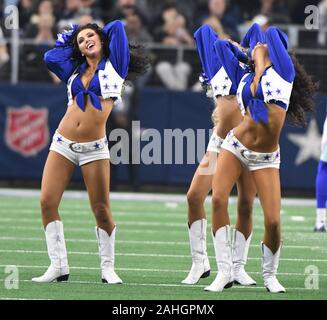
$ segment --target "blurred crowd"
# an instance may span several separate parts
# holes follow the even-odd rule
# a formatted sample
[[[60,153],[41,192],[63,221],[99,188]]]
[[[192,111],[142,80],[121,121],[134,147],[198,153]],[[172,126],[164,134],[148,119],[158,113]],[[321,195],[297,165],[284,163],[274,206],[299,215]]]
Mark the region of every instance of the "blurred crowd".
[[[7,5],[14,4],[18,6],[21,37],[32,38],[39,42],[52,43],[57,33],[72,23],[85,24],[94,20],[102,26],[111,20],[118,19],[125,21],[127,33],[131,39],[140,42],[156,42],[175,45],[182,44],[193,44],[192,32],[203,23],[209,23],[221,37],[230,37],[237,41],[240,37],[238,28],[241,24],[248,23],[254,20],[264,24],[269,22],[275,24],[303,24],[305,17],[304,9],[307,4],[316,5],[320,3],[321,15],[325,17],[327,10],[327,0],[253,0],[249,1],[241,0],[164,0],[160,1],[154,0],[0,0],[1,14]],[[327,19],[323,18],[324,24]]]
[[[240,41],[242,26],[246,26],[253,22],[259,23],[264,30],[269,24],[299,24],[303,26],[307,14],[303,11],[306,5],[319,5],[321,26],[327,26],[327,0],[175,0],[36,0],[0,0],[0,32],[0,68],[9,61],[8,47],[4,37],[10,37],[10,31],[4,28],[4,8],[9,5],[17,5],[19,12],[19,38],[26,41],[20,53],[22,67],[25,71],[26,78],[30,78],[29,69],[34,70],[39,65],[45,51],[52,47],[57,34],[72,23],[81,25],[91,22],[95,22],[102,26],[112,20],[119,19],[124,22],[130,42],[145,43],[158,43],[169,46],[177,46],[181,45],[194,46],[193,34],[196,29],[204,23],[210,24],[221,38],[231,38],[236,41]],[[173,87],[185,87],[183,79],[191,73],[190,65],[182,63],[175,65],[167,64],[166,60],[154,69],[162,82]],[[51,75],[47,75],[55,82],[59,80]],[[167,72],[171,77],[166,77]]]

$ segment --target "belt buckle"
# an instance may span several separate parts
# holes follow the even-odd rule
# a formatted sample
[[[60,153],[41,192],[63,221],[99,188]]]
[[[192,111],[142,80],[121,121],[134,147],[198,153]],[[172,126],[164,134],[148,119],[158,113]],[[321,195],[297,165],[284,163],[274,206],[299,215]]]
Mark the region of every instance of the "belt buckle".
[[[242,149],[244,150],[240,150],[242,151],[240,152],[243,157],[244,158],[249,161],[254,160],[255,156],[254,158],[252,153],[250,153],[252,152],[246,149]]]
[[[79,143],[79,146],[80,150],[77,150],[72,147],[76,144],[78,144],[78,142],[74,142],[69,144],[69,148],[74,152],[79,153],[83,153],[83,149],[81,145]]]

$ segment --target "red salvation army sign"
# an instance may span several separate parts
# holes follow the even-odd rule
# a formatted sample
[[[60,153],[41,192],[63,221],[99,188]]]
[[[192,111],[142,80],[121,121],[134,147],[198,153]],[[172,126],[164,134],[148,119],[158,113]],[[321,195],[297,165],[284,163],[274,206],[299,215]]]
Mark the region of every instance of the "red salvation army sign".
[[[49,139],[48,116],[48,110],[45,108],[35,109],[29,106],[25,106],[21,108],[13,108],[11,107],[7,108],[5,139],[6,143],[10,149],[15,151],[27,157],[35,155],[47,146]]]

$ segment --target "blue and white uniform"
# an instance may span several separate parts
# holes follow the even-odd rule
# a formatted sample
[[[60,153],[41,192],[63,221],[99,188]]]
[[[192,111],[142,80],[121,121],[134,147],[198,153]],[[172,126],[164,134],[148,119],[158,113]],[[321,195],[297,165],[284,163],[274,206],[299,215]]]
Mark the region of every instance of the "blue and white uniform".
[[[286,110],[288,109],[295,75],[295,70],[291,59],[287,51],[288,45],[288,41],[285,34],[275,27],[270,27],[265,34],[265,43],[267,44],[269,55],[272,65],[266,69],[262,75],[255,94],[253,95],[250,88],[252,82],[255,75],[253,72],[245,72],[239,65],[236,57],[232,50],[226,44],[221,41],[217,41],[216,45],[217,51],[226,70],[230,78],[234,78],[236,82],[241,76],[237,91],[237,97],[241,111],[243,112],[248,108],[252,118],[257,123],[260,121],[266,124],[268,123],[268,112],[267,103],[273,103]],[[234,135],[232,130],[226,138],[221,147],[233,153],[240,161],[245,166],[251,171],[270,167],[275,168],[279,168],[280,164],[280,154],[279,147],[274,153],[261,153],[250,150],[243,145]],[[261,30],[257,27],[252,28],[254,39],[262,38],[263,34]],[[256,41],[251,40],[253,46]]]
[[[236,95],[237,86],[239,81],[235,81],[235,78],[230,78],[216,51],[215,44],[219,37],[209,25],[202,25],[194,34],[194,38],[201,62],[202,66],[202,74],[205,82],[210,83],[213,93],[215,97],[222,96]],[[208,144],[207,151],[219,153],[224,139],[218,136],[214,129]],[[248,68],[239,62],[240,61],[247,62],[247,56],[235,46],[232,43],[225,41],[237,58],[236,58],[240,67],[244,70]]]
[[[268,110],[265,104],[268,103],[275,103],[287,111],[289,103],[295,76],[294,66],[290,57],[287,51],[288,43],[286,35],[275,27],[270,27],[265,34],[265,41],[267,45],[270,59],[273,65],[266,69],[262,75],[255,94],[253,97],[250,87],[256,73],[247,73],[243,75],[237,90],[237,96],[241,111],[248,107],[251,115],[255,122],[261,121],[267,124],[268,120]],[[227,57],[231,54],[227,55],[225,49],[223,54]],[[235,65],[231,69],[235,68]]]
[[[72,59],[73,51],[72,45],[65,45],[65,42],[56,41],[57,47],[45,53],[44,59],[48,69],[57,75],[67,85],[68,103],[68,107],[72,105],[75,97],[77,106],[84,112],[86,107],[86,96],[90,96],[91,105],[100,112],[103,111],[99,97],[106,99],[110,98],[116,100],[120,100],[124,81],[127,76],[130,59],[129,46],[127,36],[123,24],[117,20],[106,25],[102,30],[109,40],[109,50],[110,54],[108,59],[104,58],[99,62],[95,73],[89,84],[88,88],[85,88],[81,80],[83,74],[87,68],[87,61],[78,66],[76,61]],[[57,131],[54,136],[50,149],[61,154],[77,165],[81,165],[96,160],[110,158],[106,136],[99,140],[86,143],[80,143],[68,140]]]
[[[322,139],[321,148],[321,155],[318,167],[316,178],[316,208],[317,213],[316,220],[315,231],[321,231],[325,232],[327,228],[326,227],[326,219],[327,197],[327,115],[324,123]]]
[[[323,128],[323,132],[321,144],[321,155],[320,160],[327,163],[327,114],[326,117]]]

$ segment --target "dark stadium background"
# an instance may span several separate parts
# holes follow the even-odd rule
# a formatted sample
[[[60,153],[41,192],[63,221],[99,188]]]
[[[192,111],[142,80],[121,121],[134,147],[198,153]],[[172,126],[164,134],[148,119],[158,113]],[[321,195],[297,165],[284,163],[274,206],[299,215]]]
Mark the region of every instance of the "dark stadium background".
[[[126,25],[126,30],[131,43],[141,43],[154,61],[151,70],[131,86],[126,86],[124,104],[115,109],[108,122],[108,135],[116,128],[124,128],[131,134],[131,120],[140,120],[141,129],[155,128],[162,132],[163,129],[206,129],[208,139],[211,126],[210,116],[213,106],[211,100],[206,97],[199,84],[200,64],[192,38],[193,32],[204,22],[212,24],[221,37],[227,37],[239,41],[250,24],[255,21],[265,28],[271,24],[278,25],[288,34],[291,47],[307,70],[321,86],[316,99],[317,111],[313,118],[308,118],[308,126],[304,128],[285,126],[281,137],[282,160],[281,172],[283,193],[313,195],[316,171],[320,151],[319,143],[326,110],[327,96],[326,76],[327,72],[327,1],[263,0],[246,1],[238,0],[211,0],[209,6],[207,0],[156,1],[152,0],[121,0],[117,1],[95,0],[63,0],[45,1],[23,0],[0,0],[0,7],[0,47],[5,48],[0,53],[0,186],[23,186],[38,187],[51,138],[66,108],[66,88],[46,70],[43,60],[43,53],[52,47],[56,34],[70,23],[83,23],[94,21],[102,25],[113,19],[121,19]],[[198,163],[185,164],[157,165],[122,165],[112,166],[112,190],[138,190],[185,191]],[[28,106],[35,110],[48,109],[46,124],[40,130],[44,131],[44,141],[36,141],[31,150],[23,150],[18,146],[23,140],[12,141],[13,129],[8,129],[10,121],[9,107],[26,112]],[[17,32],[7,29],[5,9],[10,4],[18,4],[20,28]],[[304,12],[307,5],[319,6],[319,29],[308,30],[303,23],[309,14]],[[80,173],[77,169],[71,187],[76,188],[82,187]],[[29,114],[29,119],[24,125],[29,133],[36,118]],[[175,18],[168,21],[167,16]],[[23,134],[22,140],[29,135]]]

